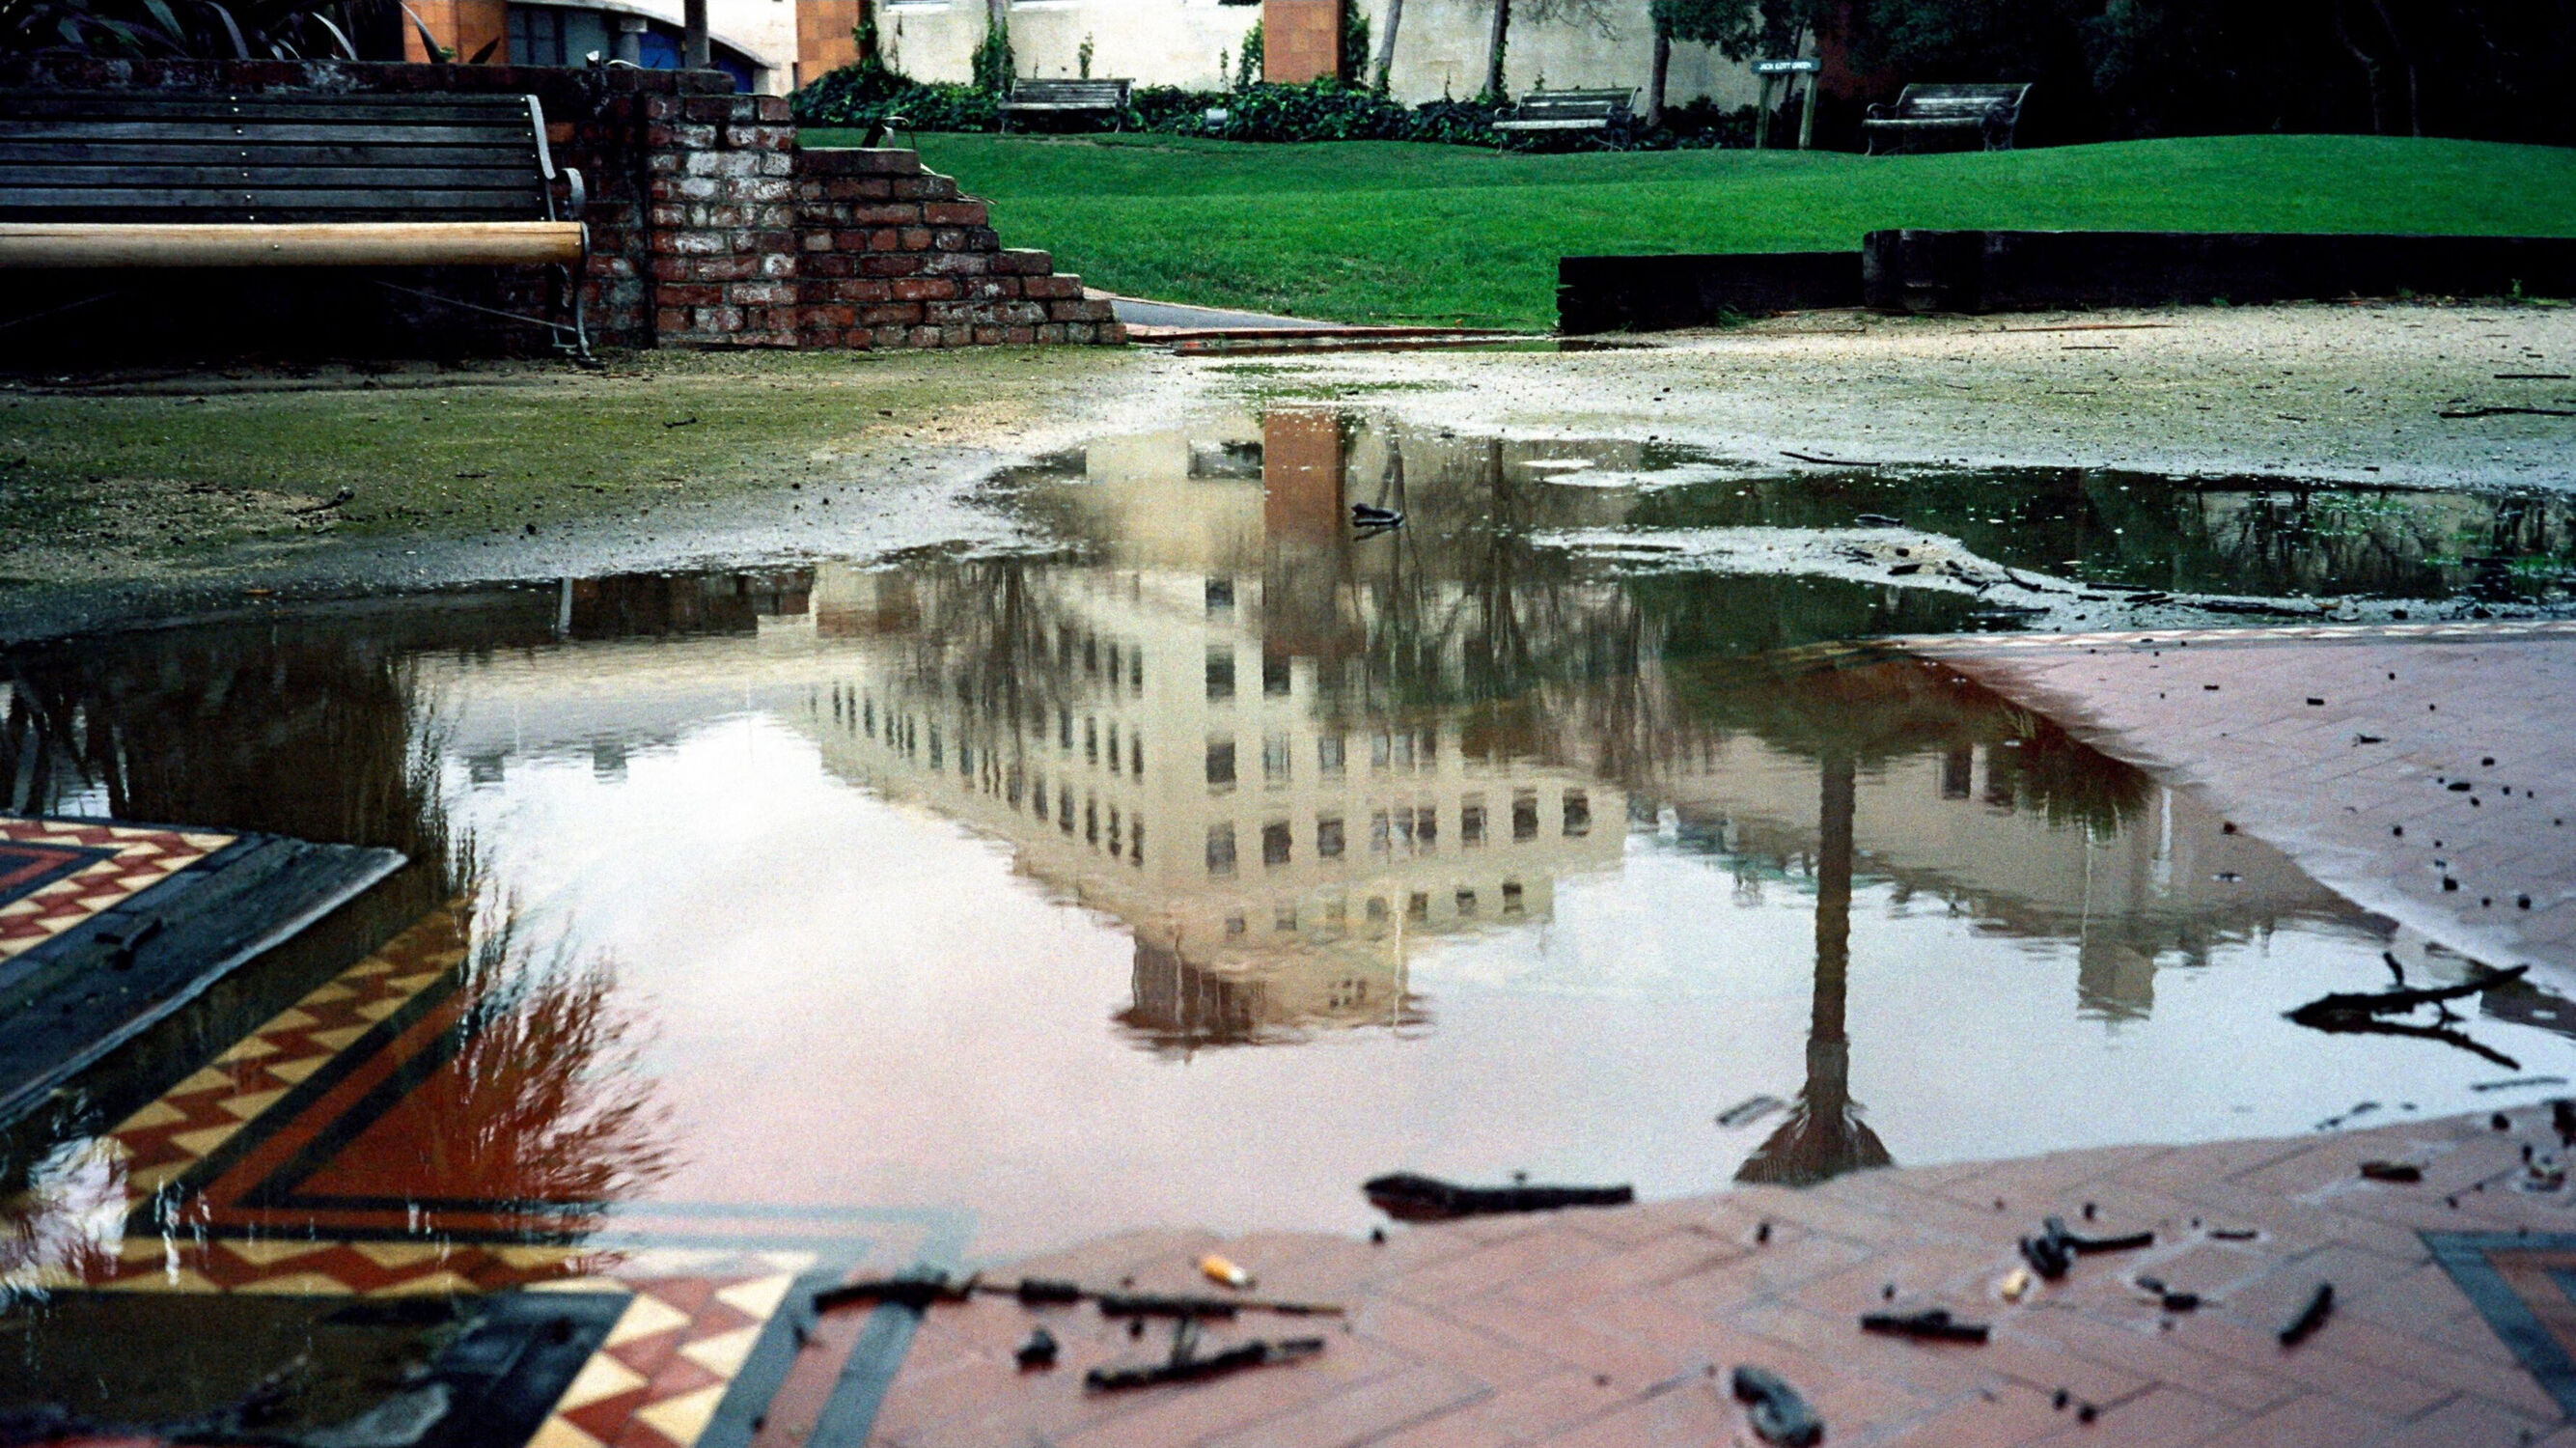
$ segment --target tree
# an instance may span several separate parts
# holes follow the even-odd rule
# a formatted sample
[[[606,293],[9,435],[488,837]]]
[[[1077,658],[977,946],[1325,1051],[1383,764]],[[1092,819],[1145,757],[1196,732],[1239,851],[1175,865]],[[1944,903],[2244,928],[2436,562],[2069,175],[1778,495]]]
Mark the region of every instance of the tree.
[[[1375,62],[1371,88],[1381,93],[1387,92],[1389,85],[1389,74],[1403,11],[1404,0],[1387,0],[1384,37]]]
[[[1805,35],[1816,30],[1827,12],[1840,8],[1831,0],[1650,0],[1649,15],[1655,36],[1645,120],[1649,128],[1663,123],[1671,45],[1676,41],[1715,46],[1731,59],[1741,60],[1761,56],[1794,56],[1803,46]]]
[[[1515,3],[1519,6],[1520,18],[1541,23],[1563,23],[1583,26],[1606,38],[1616,39],[1612,0],[1488,0],[1492,7],[1484,98],[1498,102],[1505,96],[1504,77],[1510,29],[1514,19]]]

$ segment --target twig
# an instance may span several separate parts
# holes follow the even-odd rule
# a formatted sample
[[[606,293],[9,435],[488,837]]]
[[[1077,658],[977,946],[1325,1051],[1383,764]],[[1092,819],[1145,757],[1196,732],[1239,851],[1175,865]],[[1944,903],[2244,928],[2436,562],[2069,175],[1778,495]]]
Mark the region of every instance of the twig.
[[[1880,462],[1838,459],[1789,450],[1782,450],[1782,455],[1795,460],[1819,465],[1860,468],[1875,468],[1884,465]]]

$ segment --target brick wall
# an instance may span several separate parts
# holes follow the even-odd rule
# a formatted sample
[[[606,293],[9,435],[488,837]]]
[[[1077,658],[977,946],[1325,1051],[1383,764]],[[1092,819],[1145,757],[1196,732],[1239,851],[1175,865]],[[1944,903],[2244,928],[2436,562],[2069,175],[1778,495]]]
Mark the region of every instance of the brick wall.
[[[593,340],[620,347],[892,348],[1045,343],[1120,344],[1126,336],[1104,302],[1085,301],[1079,278],[1055,274],[1047,252],[1004,249],[983,204],[903,150],[801,150],[784,98],[734,94],[724,74],[602,69],[313,62],[151,62],[35,58],[0,66],[0,83],[57,88],[347,93],[529,93],[539,97],[557,167],[578,167],[587,183],[591,255],[583,286]],[[488,304],[498,294],[532,295],[528,278],[461,276],[445,269],[401,280]],[[485,349],[531,339],[484,326],[472,332]],[[317,287],[348,283],[315,274]],[[408,335],[385,338],[397,351]]]

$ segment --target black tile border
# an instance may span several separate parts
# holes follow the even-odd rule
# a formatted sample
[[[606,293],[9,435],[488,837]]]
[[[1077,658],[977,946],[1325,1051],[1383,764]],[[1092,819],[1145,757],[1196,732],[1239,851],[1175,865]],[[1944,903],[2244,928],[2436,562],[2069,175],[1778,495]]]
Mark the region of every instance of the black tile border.
[[[2550,1251],[2576,1254],[2576,1234],[2450,1233],[2424,1231],[2418,1234],[2433,1256],[2544,1391],[2571,1417],[2576,1417],[2576,1363],[2489,1261],[2491,1253]]]

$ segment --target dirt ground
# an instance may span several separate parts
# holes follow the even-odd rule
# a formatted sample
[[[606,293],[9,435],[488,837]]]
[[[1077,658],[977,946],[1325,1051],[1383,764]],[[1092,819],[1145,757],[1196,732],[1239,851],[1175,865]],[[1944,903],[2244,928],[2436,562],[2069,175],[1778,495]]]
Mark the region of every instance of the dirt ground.
[[[2388,304],[1939,319],[1812,314],[1577,351],[1383,352],[1229,360],[1052,348],[900,356],[640,355],[592,375],[549,364],[203,373],[0,382],[0,637],[50,633],[246,593],[329,593],[644,569],[714,566],[1000,542],[1015,525],[975,503],[976,482],[1004,462],[1243,404],[1331,402],[1380,408],[1419,424],[1517,436],[1605,436],[1687,443],[1756,468],[1791,470],[1850,462],[2117,468],[2177,474],[2263,474],[2415,484],[2576,487],[2576,309]]]

